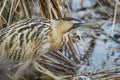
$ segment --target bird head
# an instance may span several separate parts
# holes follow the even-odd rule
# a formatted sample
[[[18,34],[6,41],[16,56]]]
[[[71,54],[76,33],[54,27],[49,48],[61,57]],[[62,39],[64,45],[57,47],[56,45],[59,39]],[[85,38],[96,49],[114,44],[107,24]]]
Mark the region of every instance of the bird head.
[[[51,21],[51,25],[53,29],[53,33],[52,37],[51,37],[53,42],[51,43],[54,43],[53,46],[54,49],[61,49],[61,48],[63,45],[65,41],[65,39],[63,37],[65,34],[75,29],[78,29],[82,27],[91,26],[91,24],[84,21],[84,22],[78,19],[72,18],[61,18],[59,19],[53,20]],[[93,24],[92,26],[94,26]]]
[[[71,31],[72,30],[76,29],[80,27],[80,25],[84,23],[83,21],[78,19],[68,17],[66,18],[61,18],[56,20],[57,23],[58,21],[57,26],[56,28],[60,34],[64,34]]]

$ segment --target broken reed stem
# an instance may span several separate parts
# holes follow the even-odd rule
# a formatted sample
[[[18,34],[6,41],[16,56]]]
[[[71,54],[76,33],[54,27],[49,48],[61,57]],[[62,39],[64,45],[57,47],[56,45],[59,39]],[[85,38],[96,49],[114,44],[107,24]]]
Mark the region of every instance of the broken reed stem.
[[[111,19],[112,17],[110,14],[102,5],[98,0],[96,0],[96,1],[105,12]]]
[[[1,16],[4,9],[7,2],[7,0],[5,0],[1,10],[0,12],[0,16]]]
[[[14,0],[12,0],[11,3],[10,13],[9,16],[7,25],[8,27],[11,23],[12,19],[13,15],[12,17],[13,14],[13,10]]]
[[[116,5],[115,3],[114,15],[113,21],[112,28],[109,34],[107,35],[111,35],[114,31],[116,19],[117,12],[118,6],[118,0],[115,0]]]

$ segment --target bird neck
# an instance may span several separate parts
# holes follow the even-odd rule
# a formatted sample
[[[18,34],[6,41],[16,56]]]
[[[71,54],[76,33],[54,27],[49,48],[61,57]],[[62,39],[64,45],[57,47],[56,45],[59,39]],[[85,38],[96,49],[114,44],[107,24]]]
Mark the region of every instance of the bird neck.
[[[52,34],[50,38],[50,41],[52,49],[56,50],[60,49],[63,45],[64,41],[63,40],[63,35],[58,32],[57,32],[56,28],[53,27],[52,32]]]

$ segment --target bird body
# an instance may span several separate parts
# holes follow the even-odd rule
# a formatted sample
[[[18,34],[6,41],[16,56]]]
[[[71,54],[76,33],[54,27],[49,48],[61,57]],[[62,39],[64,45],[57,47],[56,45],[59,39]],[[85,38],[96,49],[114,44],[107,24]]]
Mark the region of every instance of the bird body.
[[[66,32],[70,30],[74,24],[72,21],[58,20],[39,19],[27,19],[22,21],[21,21],[11,25],[11,26],[5,28],[0,31],[0,58],[6,58],[11,60],[11,59],[15,61],[23,61],[32,59],[36,59],[39,56],[49,51],[54,50],[59,50],[63,46],[64,42],[63,36]]]

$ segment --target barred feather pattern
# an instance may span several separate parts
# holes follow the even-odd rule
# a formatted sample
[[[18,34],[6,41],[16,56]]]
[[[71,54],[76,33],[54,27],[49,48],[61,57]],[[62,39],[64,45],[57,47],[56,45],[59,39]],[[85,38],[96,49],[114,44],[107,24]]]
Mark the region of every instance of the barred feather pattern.
[[[46,19],[26,19],[28,20],[24,20],[16,23],[0,31],[0,56],[5,58],[12,59],[15,61],[30,59],[34,57],[36,57],[39,55],[37,54],[45,53],[50,47],[49,40],[49,36],[45,36],[49,34],[50,34],[51,29],[50,25],[51,27],[51,21]],[[44,47],[42,46],[40,45],[44,45]],[[46,47],[45,48],[45,49],[42,48]]]

